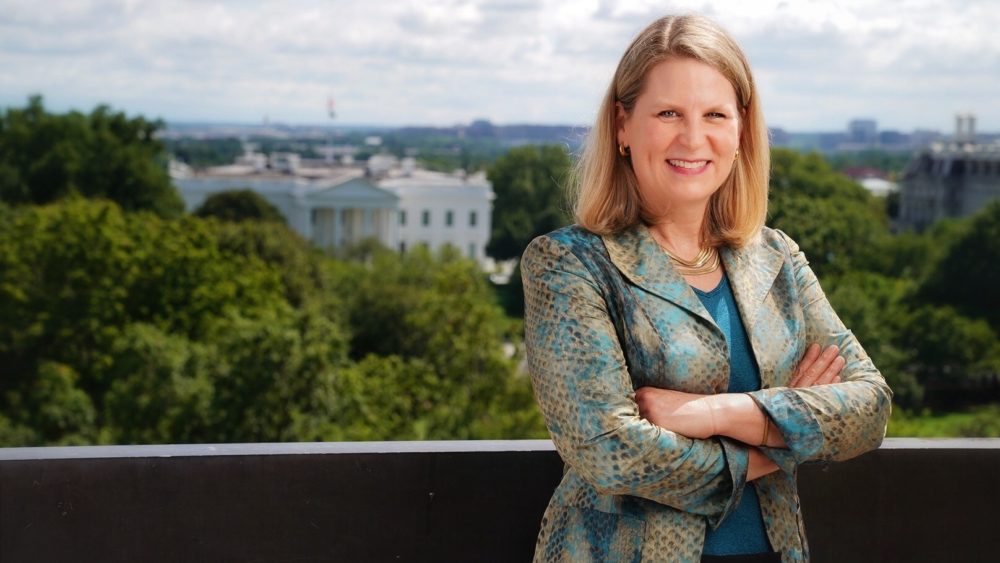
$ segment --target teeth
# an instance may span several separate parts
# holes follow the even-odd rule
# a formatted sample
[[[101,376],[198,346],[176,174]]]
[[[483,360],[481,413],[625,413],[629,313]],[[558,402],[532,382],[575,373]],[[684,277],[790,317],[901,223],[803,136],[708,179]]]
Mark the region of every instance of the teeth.
[[[708,161],[696,161],[668,160],[671,165],[683,168],[690,169],[694,169],[702,167],[706,165]]]

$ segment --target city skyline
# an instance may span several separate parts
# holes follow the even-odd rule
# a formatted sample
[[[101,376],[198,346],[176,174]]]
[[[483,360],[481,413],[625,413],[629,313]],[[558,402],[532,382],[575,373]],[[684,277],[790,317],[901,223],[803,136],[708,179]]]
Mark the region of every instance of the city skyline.
[[[0,0],[0,107],[21,107],[32,94],[42,94],[50,111],[89,110],[99,104],[169,122],[326,124],[387,126],[449,126],[486,118],[496,124],[523,123],[589,125],[621,51],[643,26],[660,14],[698,12],[715,18],[743,45],[754,68],[768,124],[788,131],[841,131],[851,119],[873,118],[882,130],[930,129],[951,133],[956,112],[974,112],[978,131],[1000,131],[1000,38],[1000,9],[985,2],[954,0],[944,5],[921,0],[894,2],[751,1],[747,2],[702,1],[605,3],[403,1],[363,5],[346,2],[184,2],[113,0],[36,2]],[[329,120],[327,101],[335,99],[336,121]]]

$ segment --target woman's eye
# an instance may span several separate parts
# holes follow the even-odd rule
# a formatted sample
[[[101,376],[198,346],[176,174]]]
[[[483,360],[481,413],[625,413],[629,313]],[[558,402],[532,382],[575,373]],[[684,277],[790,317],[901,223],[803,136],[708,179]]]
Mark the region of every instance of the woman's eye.
[[[666,110],[659,113],[660,118],[661,117],[674,117],[678,115],[676,111],[672,110]]]
[[[709,117],[717,119],[723,119],[727,116],[725,114],[718,112],[711,112],[707,114],[708,116]]]

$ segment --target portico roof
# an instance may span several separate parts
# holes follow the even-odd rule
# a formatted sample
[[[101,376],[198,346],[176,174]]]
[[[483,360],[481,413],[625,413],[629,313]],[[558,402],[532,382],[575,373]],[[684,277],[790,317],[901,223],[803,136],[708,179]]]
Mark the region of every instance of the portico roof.
[[[399,200],[398,196],[391,192],[376,186],[365,178],[354,178],[338,185],[306,193],[304,199],[312,207],[328,206],[333,207],[369,208],[396,208]]]

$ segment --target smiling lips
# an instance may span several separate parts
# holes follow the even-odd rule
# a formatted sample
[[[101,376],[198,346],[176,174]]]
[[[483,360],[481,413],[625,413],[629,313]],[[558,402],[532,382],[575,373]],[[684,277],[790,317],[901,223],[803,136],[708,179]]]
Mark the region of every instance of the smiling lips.
[[[710,161],[704,160],[693,161],[669,159],[666,161],[677,171],[684,174],[696,174],[702,172],[707,166]]]

